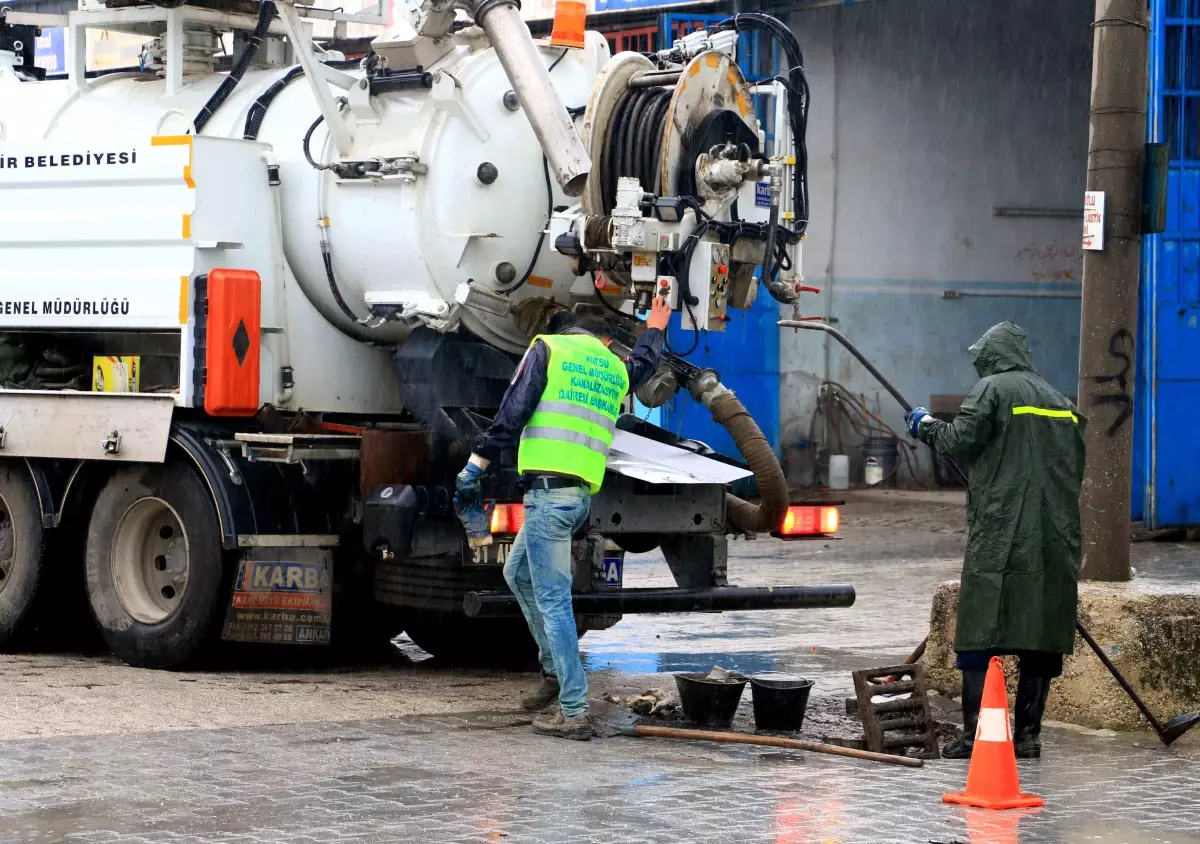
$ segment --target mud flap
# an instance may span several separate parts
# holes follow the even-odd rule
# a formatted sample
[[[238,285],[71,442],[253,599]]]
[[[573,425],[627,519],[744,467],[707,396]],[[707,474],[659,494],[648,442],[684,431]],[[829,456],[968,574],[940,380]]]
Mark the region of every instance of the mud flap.
[[[324,547],[258,547],[245,550],[239,562],[222,638],[229,641],[279,644],[326,645],[331,643],[333,564],[332,548]]]

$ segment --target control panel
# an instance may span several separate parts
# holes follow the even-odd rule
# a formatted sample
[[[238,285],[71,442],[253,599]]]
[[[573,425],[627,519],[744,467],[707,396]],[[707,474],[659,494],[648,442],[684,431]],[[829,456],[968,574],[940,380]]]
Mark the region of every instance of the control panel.
[[[712,245],[711,251],[710,270],[708,320],[707,330],[712,331],[724,331],[728,318],[727,313],[729,296],[730,246],[718,243]]]

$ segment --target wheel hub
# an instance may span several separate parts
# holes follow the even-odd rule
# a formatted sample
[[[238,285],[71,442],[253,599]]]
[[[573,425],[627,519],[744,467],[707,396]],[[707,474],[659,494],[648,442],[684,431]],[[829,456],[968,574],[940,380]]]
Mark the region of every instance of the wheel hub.
[[[119,521],[113,542],[112,567],[115,588],[119,599],[127,612],[139,622],[153,625],[165,621],[178,610],[187,586],[190,556],[188,538],[177,513],[166,501],[158,498],[144,498],[131,505]]]

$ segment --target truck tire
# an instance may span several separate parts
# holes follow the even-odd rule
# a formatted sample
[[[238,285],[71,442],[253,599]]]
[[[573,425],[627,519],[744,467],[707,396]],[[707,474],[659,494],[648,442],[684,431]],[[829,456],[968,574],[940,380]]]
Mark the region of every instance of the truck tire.
[[[170,460],[162,465],[140,464],[118,469],[101,489],[92,514],[86,551],[86,579],[89,602],[106,643],[119,658],[134,666],[159,669],[182,667],[200,657],[207,646],[217,639],[222,621],[224,569],[217,516],[204,483],[186,464]]]
[[[31,609],[44,581],[44,535],[34,487],[28,471],[21,465],[6,461],[0,465],[0,643],[13,644],[23,638],[29,623]]]

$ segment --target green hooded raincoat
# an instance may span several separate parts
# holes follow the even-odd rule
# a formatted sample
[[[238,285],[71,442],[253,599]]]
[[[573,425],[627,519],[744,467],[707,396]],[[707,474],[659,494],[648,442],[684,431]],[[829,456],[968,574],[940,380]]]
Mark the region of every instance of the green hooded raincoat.
[[[972,388],[953,423],[934,421],[921,424],[918,438],[966,468],[969,480],[969,534],[961,582],[955,651],[1039,651],[1063,654],[1073,653],[1080,557],[1080,520],[1079,497],[1084,465],[1084,419],[1067,399],[1035,373],[1025,332],[1009,321],[992,326],[968,351],[981,378]]]

